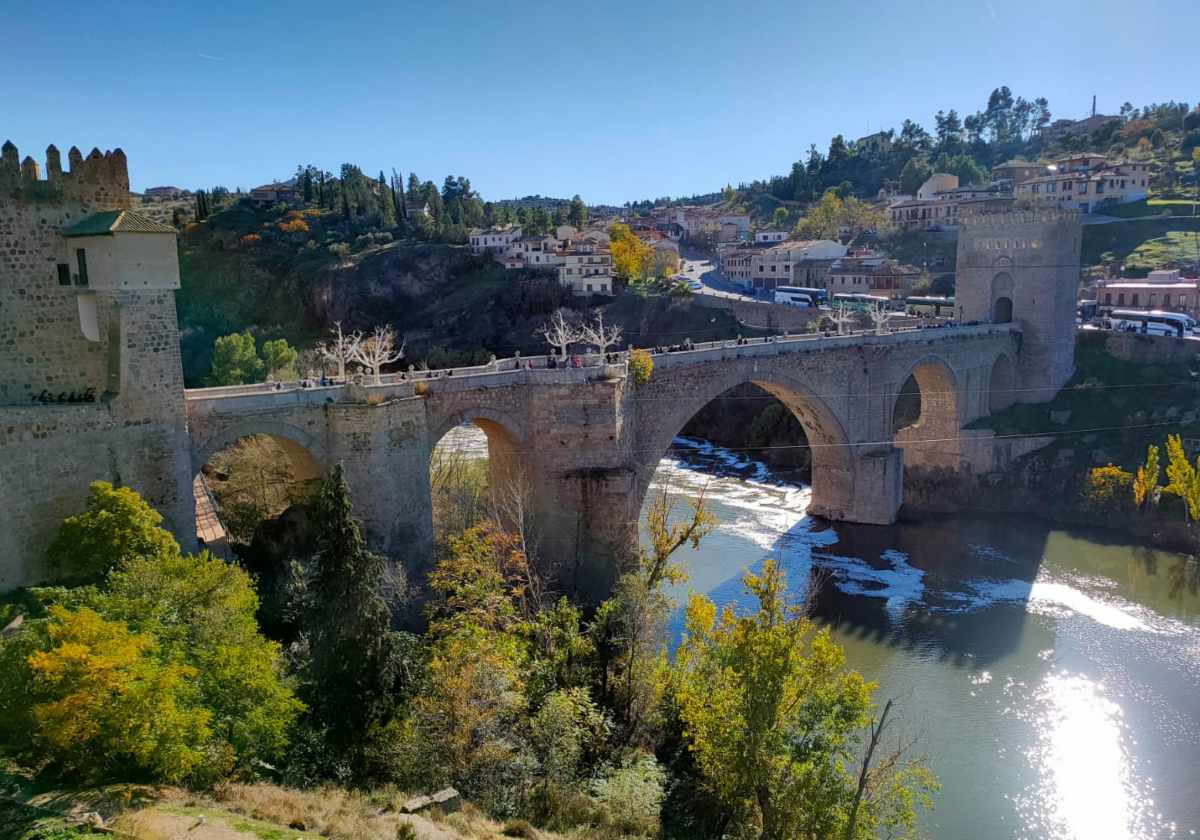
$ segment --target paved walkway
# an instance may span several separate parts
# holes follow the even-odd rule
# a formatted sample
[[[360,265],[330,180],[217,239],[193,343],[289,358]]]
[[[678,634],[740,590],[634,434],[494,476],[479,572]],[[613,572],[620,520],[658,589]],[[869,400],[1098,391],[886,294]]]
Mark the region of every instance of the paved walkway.
[[[202,473],[198,473],[193,482],[193,493],[195,498],[197,535],[203,546],[215,555],[229,560],[232,555],[228,540],[228,536],[218,517],[216,503]]]

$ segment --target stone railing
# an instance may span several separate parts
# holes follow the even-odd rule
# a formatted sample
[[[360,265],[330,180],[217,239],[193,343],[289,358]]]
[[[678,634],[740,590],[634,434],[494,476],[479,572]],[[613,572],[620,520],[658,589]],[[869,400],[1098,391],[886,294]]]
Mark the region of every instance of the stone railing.
[[[565,361],[547,356],[505,358],[480,366],[385,374],[376,385],[368,375],[361,384],[328,380],[310,380],[190,389],[184,392],[189,402],[218,400],[246,411],[258,405],[277,406],[281,404],[315,405],[328,402],[375,402],[412,397],[422,394],[522,385],[580,384],[590,381],[612,381],[625,376],[627,351],[609,354],[615,361],[608,363],[597,353],[574,355]],[[853,344],[891,344],[1009,334],[1017,329],[1013,324],[980,324],[976,325],[906,328],[879,334],[870,329],[840,334],[806,333],[802,335],[736,339],[646,348],[655,358],[655,367],[672,367],[706,362],[728,357],[767,356],[841,348]]]

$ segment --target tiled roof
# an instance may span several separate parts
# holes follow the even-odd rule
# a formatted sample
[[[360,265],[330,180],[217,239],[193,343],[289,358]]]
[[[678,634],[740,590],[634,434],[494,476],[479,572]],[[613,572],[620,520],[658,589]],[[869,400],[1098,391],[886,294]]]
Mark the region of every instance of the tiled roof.
[[[97,213],[83,219],[65,230],[62,235],[69,237],[109,235],[116,233],[178,233],[174,227],[160,223],[133,211],[124,210]]]

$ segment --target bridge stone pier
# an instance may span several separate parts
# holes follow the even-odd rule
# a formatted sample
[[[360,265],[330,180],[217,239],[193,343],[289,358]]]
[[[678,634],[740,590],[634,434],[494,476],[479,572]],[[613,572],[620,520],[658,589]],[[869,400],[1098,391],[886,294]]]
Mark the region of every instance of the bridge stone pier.
[[[216,452],[248,434],[267,434],[305,448],[318,464],[342,463],[371,543],[418,568],[431,554],[432,514],[429,476],[431,452],[445,433],[461,423],[474,422],[487,434],[492,487],[505,494],[519,488],[529,503],[541,559],[553,564],[563,586],[596,598],[606,592],[621,562],[635,550],[638,515],[658,463],[687,421],[708,402],[741,383],[754,382],[775,395],[802,423],[813,458],[812,512],[836,520],[881,524],[893,522],[902,501],[904,462],[972,469],[960,443],[963,425],[989,412],[988,393],[997,364],[1010,364],[1018,351],[1020,331],[1008,324],[725,344],[656,355],[652,379],[639,387],[626,376],[624,364],[567,369],[523,369],[510,362],[426,380],[392,380],[380,385],[274,390],[256,386],[188,391],[186,402],[194,472]],[[911,374],[923,387],[919,421],[893,436],[892,419],[901,387]]]

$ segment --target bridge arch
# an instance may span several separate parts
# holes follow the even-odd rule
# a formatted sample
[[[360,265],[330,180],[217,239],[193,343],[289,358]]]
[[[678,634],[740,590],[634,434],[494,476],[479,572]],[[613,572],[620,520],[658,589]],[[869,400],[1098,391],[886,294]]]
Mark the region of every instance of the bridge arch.
[[[828,400],[794,377],[775,371],[739,370],[733,374],[715,378],[700,388],[690,388],[670,396],[654,396],[646,403],[639,404],[639,415],[661,413],[652,423],[654,432],[639,443],[637,481],[633,501],[640,506],[647,494],[654,471],[667,452],[673,440],[702,408],[739,385],[752,383],[778,399],[800,423],[810,449],[812,466],[812,499],[808,512],[836,519],[845,518],[854,507],[856,457],[844,424]]]
[[[1002,270],[993,277],[991,292],[991,323],[1010,323],[1013,319],[1013,293],[1014,285],[1012,277],[1008,272]]]
[[[1012,405],[1016,400],[1016,381],[1015,366],[1010,355],[1006,353],[999,353],[992,364],[989,372],[987,390],[987,404],[989,412],[998,412]]]
[[[469,523],[450,510],[455,504],[455,496],[463,488],[455,486],[463,480],[461,459],[455,459],[453,451],[447,450],[443,442],[452,431],[462,426],[471,425],[481,432],[486,441],[487,485],[491,499],[500,509],[506,506],[500,503],[519,496],[523,501],[533,479],[525,468],[529,454],[526,448],[529,444],[522,424],[505,412],[486,406],[475,406],[455,410],[435,420],[430,426],[428,442],[428,471],[432,504],[430,512],[430,522],[434,533],[459,531]]]
[[[192,457],[193,472],[197,472],[217,453],[244,438],[260,435],[265,435],[301,448],[322,466],[327,466],[327,456],[318,439],[297,426],[284,422],[252,418],[237,423],[214,434],[193,448]]]
[[[895,429],[906,390],[902,385],[898,393],[891,396],[891,417],[895,442],[905,451],[905,465],[924,465],[957,466],[966,400],[959,378],[952,366],[943,358],[935,354],[928,354],[917,359],[909,366],[901,384],[915,379],[919,402],[919,407],[912,422]]]
[[[251,418],[223,429],[202,442],[192,453],[192,489],[195,505],[195,525],[197,537],[207,547],[218,554],[228,556],[230,541],[248,543],[263,521],[277,516],[311,491],[312,483],[325,475],[328,466],[327,459],[317,439],[293,424],[257,418]]]

